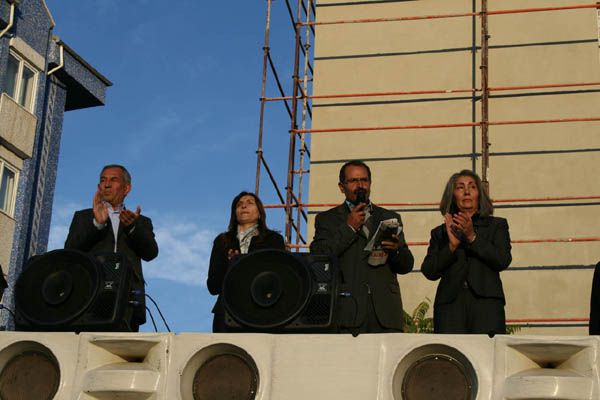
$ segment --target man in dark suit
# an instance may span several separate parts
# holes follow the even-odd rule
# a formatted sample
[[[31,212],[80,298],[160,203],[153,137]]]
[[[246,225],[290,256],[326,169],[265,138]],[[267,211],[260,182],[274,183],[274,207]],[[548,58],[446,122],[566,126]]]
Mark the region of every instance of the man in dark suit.
[[[140,325],[145,323],[145,306],[144,283],[142,271],[141,260],[150,261],[158,256],[158,247],[155,239],[151,220],[141,214],[141,209],[138,205],[135,211],[126,209],[123,201],[131,189],[131,177],[126,168],[120,165],[107,165],[101,171],[99,184],[93,200],[93,208],[75,212],[65,244],[65,249],[73,249],[96,255],[114,252],[120,254],[127,259],[129,265],[133,268],[134,278],[134,288],[138,291],[140,304],[133,313],[131,331],[137,331]]]
[[[338,186],[346,198],[343,204],[317,215],[315,222],[315,236],[310,248],[312,253],[332,255],[339,260],[342,273],[341,293],[338,299],[338,320],[339,332],[352,333],[401,332],[403,324],[403,313],[401,297],[397,274],[406,274],[412,270],[414,262],[413,257],[405,242],[403,231],[382,242],[383,251],[379,256],[378,261],[374,262],[373,253],[364,249],[382,221],[396,218],[401,227],[402,222],[399,214],[374,205],[369,200],[371,185],[371,171],[364,162],[356,160],[345,163],[340,170]]]

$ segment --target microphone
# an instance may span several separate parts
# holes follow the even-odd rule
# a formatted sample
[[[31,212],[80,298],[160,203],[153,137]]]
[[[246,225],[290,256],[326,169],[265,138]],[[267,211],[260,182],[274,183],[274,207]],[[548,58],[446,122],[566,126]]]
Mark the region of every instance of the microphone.
[[[359,188],[356,192],[356,205],[362,203],[366,204],[367,202],[367,194],[365,189]]]

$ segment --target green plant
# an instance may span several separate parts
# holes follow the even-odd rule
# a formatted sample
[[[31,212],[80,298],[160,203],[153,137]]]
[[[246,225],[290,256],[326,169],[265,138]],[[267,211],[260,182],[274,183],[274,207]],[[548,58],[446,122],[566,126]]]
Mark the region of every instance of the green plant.
[[[404,333],[433,333],[433,318],[429,317],[426,317],[427,311],[428,312],[431,305],[431,301],[429,298],[425,298],[425,300],[418,304],[414,311],[410,314],[404,311]]]
[[[404,317],[404,333],[434,333],[433,318],[425,317],[431,306],[431,300],[426,297],[425,300],[418,304],[414,311],[410,314],[403,309]],[[519,325],[513,324],[508,324],[506,327],[506,334],[512,335],[518,333],[523,328]]]
[[[521,329],[522,328],[520,325],[512,324],[507,324],[506,327],[506,334],[508,334],[510,335],[518,333]]]

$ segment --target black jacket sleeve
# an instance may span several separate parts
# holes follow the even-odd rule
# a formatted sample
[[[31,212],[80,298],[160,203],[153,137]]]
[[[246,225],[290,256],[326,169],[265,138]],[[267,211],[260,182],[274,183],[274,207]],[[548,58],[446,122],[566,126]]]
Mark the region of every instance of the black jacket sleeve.
[[[475,241],[467,246],[468,251],[468,255],[477,257],[489,268],[497,272],[507,269],[512,260],[511,249],[511,244],[508,223],[504,218],[493,218],[496,222],[492,238],[486,238],[481,235],[477,235]]]
[[[451,252],[448,244],[448,240],[444,240],[443,234],[444,225],[436,228],[431,231],[431,237],[426,256],[420,269],[427,279],[432,280],[440,279],[446,269],[450,267],[457,259],[455,253]]]
[[[89,252],[92,248],[102,237],[104,230],[109,229],[108,224],[102,229],[97,229],[93,222],[93,214],[91,214],[85,210],[75,212],[73,217],[65,244],[63,248],[77,250],[85,252]]]
[[[226,241],[224,235],[222,234],[215,238],[212,249],[210,259],[207,283],[207,288],[212,295],[217,295],[221,293],[222,286],[225,275],[227,271],[228,263],[227,250],[225,245]]]
[[[332,255],[339,257],[357,240],[357,236],[354,230],[344,221],[337,224],[326,214],[318,214],[315,220],[315,235],[310,247],[311,253],[319,254]]]
[[[158,253],[158,247],[153,230],[153,226],[151,220],[141,215],[136,221],[133,227],[125,230],[125,233],[130,240],[129,244],[132,249],[139,257],[145,261],[150,261],[157,257]]]

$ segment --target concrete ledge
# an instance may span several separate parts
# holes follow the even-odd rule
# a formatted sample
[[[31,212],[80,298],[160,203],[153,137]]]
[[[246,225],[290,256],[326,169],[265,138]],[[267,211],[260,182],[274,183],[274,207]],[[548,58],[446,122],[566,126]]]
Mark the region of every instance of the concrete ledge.
[[[21,106],[5,93],[2,93],[0,97],[0,143],[15,153],[22,159],[30,158],[32,155],[37,119],[34,115]]]

